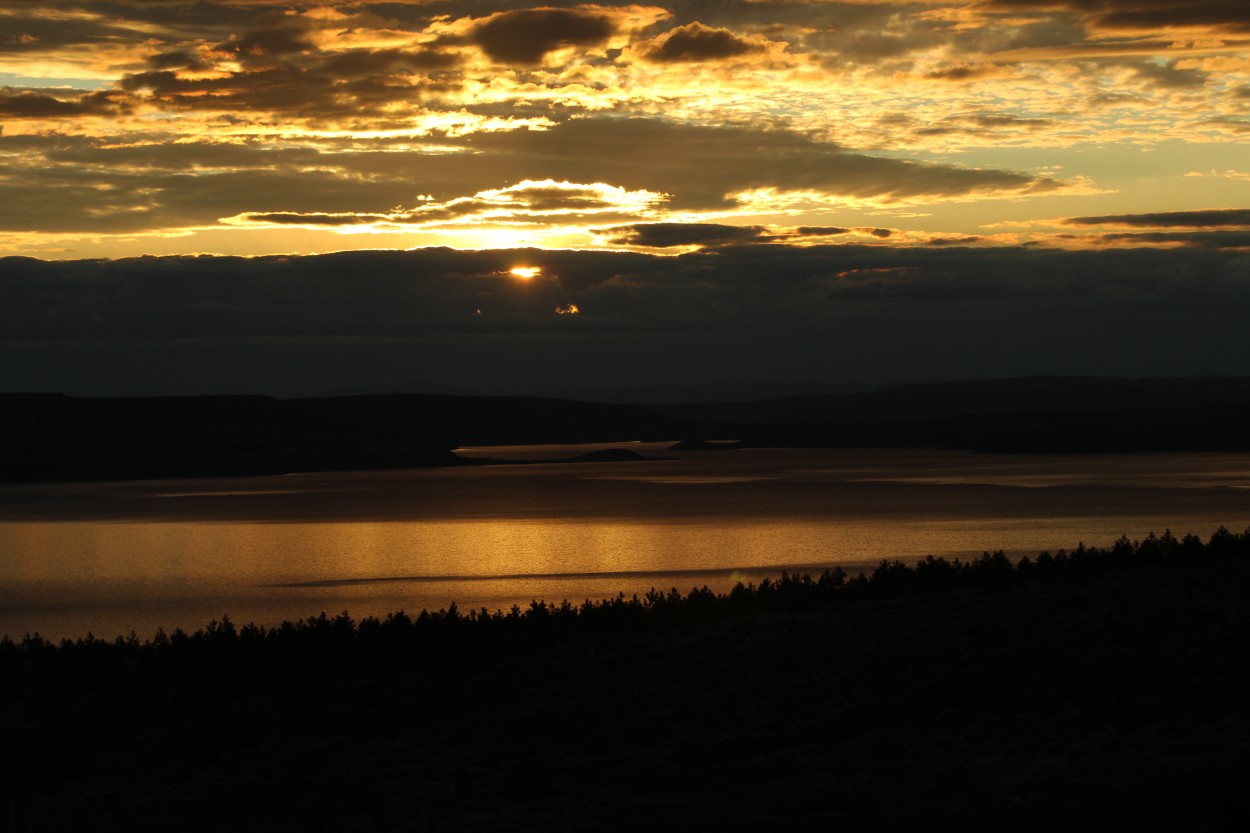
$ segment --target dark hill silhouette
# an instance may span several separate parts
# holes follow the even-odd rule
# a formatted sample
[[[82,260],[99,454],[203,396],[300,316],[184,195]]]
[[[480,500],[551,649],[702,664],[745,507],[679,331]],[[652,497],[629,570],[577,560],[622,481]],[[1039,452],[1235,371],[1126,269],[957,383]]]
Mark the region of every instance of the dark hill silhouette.
[[[120,479],[267,474],[302,471],[482,464],[457,457],[452,450],[461,445],[678,440],[675,450],[727,447],[706,441],[730,438],[742,445],[800,447],[926,447],[1012,452],[1250,451],[1250,378],[1126,379],[1030,377],[1017,379],[902,386],[858,393],[785,397],[751,402],[640,406],[525,397],[480,397],[404,394],[282,400],[260,396],[82,398],[51,394],[0,394],[0,481]]]
[[[475,463],[456,456],[452,450],[461,445],[671,439],[670,422],[643,408],[536,398],[396,395],[284,400],[258,396],[82,398],[50,394],[0,394],[0,480],[63,480],[246,475],[322,470],[416,467]]]
[[[790,396],[747,402],[717,403],[693,403],[652,406],[656,412],[682,422],[757,423],[782,424],[887,421],[913,421],[979,415],[1084,413],[1166,410],[1250,405],[1250,377],[1175,378],[1114,378],[1034,376],[1004,379],[904,385],[863,392]]]
[[[739,437],[745,445],[800,447],[931,447],[1006,452],[1250,451],[1250,379],[1240,377],[1168,379],[1028,377],[1012,379],[908,385],[860,393],[788,397],[741,403],[697,403],[654,407],[656,413],[690,426],[685,438],[724,436]]]

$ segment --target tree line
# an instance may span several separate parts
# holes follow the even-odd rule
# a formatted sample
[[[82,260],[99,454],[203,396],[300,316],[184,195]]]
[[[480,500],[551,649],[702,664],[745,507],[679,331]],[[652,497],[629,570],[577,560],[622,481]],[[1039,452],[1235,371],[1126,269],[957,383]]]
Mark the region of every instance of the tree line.
[[[967,561],[930,556],[913,563],[885,559],[872,570],[851,575],[839,566],[816,575],[786,573],[754,583],[739,583],[723,594],[703,586],[687,591],[653,589],[644,594],[573,603],[536,601],[506,610],[462,610],[454,603],[445,609],[354,619],[347,613],[311,617],[270,627],[254,624],[238,626],[225,616],[192,633],[158,631],[150,641],[133,634],[109,640],[89,634],[78,639],[48,640],[37,634],[0,639],[0,674],[7,678],[33,671],[47,683],[61,676],[126,674],[137,669],[211,671],[225,666],[264,669],[351,664],[385,655],[507,650],[523,646],[609,634],[641,634],[682,624],[748,615],[811,612],[869,600],[981,590],[1003,591],[1037,582],[1078,579],[1142,565],[1193,566],[1216,560],[1250,555],[1250,529],[1238,534],[1221,527],[1206,542],[1192,534],[1177,538],[1169,532],[1134,542],[1124,536],[1109,547],[1080,547],[1014,560],[1000,550]]]

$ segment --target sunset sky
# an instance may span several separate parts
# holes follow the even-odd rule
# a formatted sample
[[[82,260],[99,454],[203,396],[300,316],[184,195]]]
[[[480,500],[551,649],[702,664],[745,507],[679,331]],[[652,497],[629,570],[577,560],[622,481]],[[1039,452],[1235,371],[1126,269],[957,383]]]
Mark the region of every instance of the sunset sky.
[[[0,389],[51,389],[85,393],[310,392],[415,383],[474,392],[564,391],[731,382],[830,383],[1060,373],[1132,375],[1250,374],[1250,350],[1238,335],[1250,318],[1250,8],[1243,0],[981,0],[977,2],[670,2],[656,5],[501,2],[305,2],[301,0],[0,0],[0,258],[0,356]]]

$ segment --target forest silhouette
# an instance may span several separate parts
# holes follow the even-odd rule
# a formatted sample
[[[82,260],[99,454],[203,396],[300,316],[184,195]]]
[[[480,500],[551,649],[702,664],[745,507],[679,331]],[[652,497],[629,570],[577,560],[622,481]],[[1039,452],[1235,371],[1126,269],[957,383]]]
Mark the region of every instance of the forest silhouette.
[[[927,558],[913,565],[889,560],[862,574],[784,575],[717,594],[700,587],[573,604],[538,601],[506,611],[445,609],[354,620],[345,612],[267,627],[221,619],[196,632],[52,641],[35,636],[0,640],[0,739],[7,750],[0,776],[13,829],[347,830],[619,829],[658,824],[714,830],[839,823],[856,829],[967,824],[1038,830],[1058,824],[1159,825],[1211,830],[1246,801],[1236,774],[1250,735],[1244,701],[1248,672],[1250,534],[1220,530],[1208,539],[1163,535],[1012,560],[1000,551],[967,561]]]

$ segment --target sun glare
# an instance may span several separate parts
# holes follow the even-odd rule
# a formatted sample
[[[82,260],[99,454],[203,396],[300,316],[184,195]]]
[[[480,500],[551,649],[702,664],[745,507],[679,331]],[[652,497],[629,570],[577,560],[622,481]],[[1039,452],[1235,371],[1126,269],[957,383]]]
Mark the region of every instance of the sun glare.
[[[509,274],[523,280],[531,280],[541,273],[541,267],[527,267],[515,267],[509,270]]]

